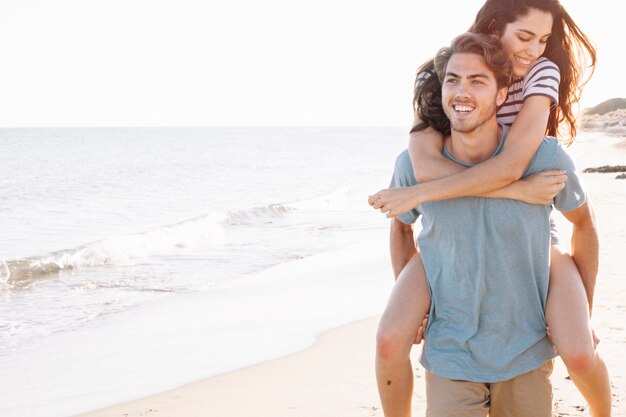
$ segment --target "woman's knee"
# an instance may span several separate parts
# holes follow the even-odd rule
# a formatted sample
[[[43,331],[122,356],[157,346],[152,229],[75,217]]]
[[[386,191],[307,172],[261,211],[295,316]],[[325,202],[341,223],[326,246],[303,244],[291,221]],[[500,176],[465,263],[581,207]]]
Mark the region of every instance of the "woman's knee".
[[[597,353],[593,347],[587,347],[583,349],[578,349],[562,352],[564,353],[558,352],[569,371],[579,375],[585,375],[593,372],[597,365],[599,359]]]
[[[377,334],[376,341],[376,355],[379,360],[388,361],[393,361],[405,358],[409,356],[412,344],[412,340],[396,328],[394,329],[387,329],[383,327],[380,327]]]

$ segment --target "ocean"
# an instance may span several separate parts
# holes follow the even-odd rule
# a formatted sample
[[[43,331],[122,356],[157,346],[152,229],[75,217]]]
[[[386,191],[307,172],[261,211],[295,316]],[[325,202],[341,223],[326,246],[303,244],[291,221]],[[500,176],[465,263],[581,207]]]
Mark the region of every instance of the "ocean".
[[[68,416],[163,390],[305,348],[324,330],[381,312],[392,282],[386,246],[388,220],[367,205],[367,196],[388,184],[396,155],[407,145],[406,128],[49,128],[45,129],[0,129],[0,400],[0,415],[16,417]],[[351,272],[351,265],[376,261],[383,264],[379,280],[367,282]],[[335,266],[346,271],[338,281],[327,273]]]

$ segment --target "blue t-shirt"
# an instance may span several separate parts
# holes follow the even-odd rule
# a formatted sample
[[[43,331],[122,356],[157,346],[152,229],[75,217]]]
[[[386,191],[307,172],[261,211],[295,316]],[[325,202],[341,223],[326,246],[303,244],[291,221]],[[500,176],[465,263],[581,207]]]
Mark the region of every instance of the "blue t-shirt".
[[[514,200],[465,197],[426,203],[398,217],[403,223],[412,224],[421,216],[422,228],[418,240],[431,294],[430,317],[421,362],[426,369],[436,375],[451,379],[481,382],[493,382],[506,380],[538,368],[547,360],[555,356],[553,347],[546,335],[545,306],[548,287],[550,235],[549,221],[552,205],[533,205]],[[550,169],[566,170],[568,177],[567,185],[555,198],[553,204],[560,212],[576,209],[585,202],[585,196],[572,161],[555,138],[545,138],[523,176]],[[409,156],[406,150],[397,159],[391,187],[404,187],[416,184]],[[503,137],[496,153],[500,151],[504,141]],[[446,158],[455,159],[444,150]]]

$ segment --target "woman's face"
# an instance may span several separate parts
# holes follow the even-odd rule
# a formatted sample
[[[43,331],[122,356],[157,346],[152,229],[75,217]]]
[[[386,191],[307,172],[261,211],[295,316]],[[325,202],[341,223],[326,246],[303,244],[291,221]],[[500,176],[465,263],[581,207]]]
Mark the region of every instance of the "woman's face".
[[[536,60],[542,55],[545,50],[548,39],[551,34],[553,23],[553,18],[550,13],[536,9],[530,9],[527,14],[510,23],[505,26],[504,32],[500,38],[505,51],[509,57],[513,65],[513,71],[516,78],[524,77]]]

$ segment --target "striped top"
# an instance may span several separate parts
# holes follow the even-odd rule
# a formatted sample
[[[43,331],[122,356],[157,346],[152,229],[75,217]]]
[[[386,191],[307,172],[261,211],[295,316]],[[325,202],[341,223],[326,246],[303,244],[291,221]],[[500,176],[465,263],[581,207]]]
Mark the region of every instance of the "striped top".
[[[545,96],[551,99],[551,109],[555,108],[558,104],[559,100],[559,95],[560,73],[557,65],[545,57],[540,57],[534,64],[524,78],[514,81],[509,87],[506,101],[497,112],[497,119],[499,123],[508,127],[512,126],[525,100],[530,97],[535,96]]]
[[[550,60],[544,57],[540,57],[530,69],[524,78],[514,81],[509,87],[506,101],[498,111],[496,115],[498,123],[510,127],[514,122],[526,99],[533,96],[546,96],[550,98],[552,102],[551,109],[553,109],[559,104],[559,96],[560,72],[558,66]],[[435,73],[431,72],[420,72],[416,78],[416,84],[420,83]]]

